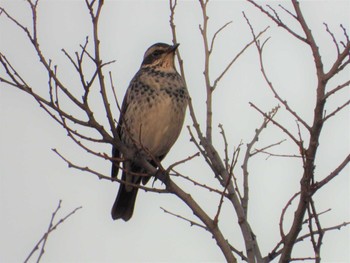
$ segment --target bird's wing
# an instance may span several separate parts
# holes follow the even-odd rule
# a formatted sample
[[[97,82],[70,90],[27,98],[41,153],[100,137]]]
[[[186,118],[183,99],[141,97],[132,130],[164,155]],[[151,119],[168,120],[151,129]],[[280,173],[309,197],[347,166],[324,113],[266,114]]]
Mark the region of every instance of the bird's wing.
[[[127,109],[129,102],[128,104],[129,98],[130,88],[129,88],[126,93],[124,97],[120,113],[117,129],[117,133],[120,139],[121,137],[121,132],[123,121],[123,116],[124,116]],[[120,162],[116,160],[114,161],[113,161],[111,174],[112,178],[115,178],[118,174],[119,170],[119,166]],[[112,157],[115,158],[121,158],[122,156],[122,154],[117,147],[113,146],[112,153]],[[132,85],[132,84],[133,83],[129,84]]]

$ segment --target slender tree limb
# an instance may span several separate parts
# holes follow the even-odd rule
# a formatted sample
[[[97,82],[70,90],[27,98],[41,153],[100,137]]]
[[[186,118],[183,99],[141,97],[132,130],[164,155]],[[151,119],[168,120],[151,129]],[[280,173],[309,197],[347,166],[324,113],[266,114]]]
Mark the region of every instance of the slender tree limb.
[[[203,225],[200,224],[194,221],[184,217],[178,214],[176,214],[167,210],[166,209],[161,207],[161,208],[164,212],[182,220],[183,220],[189,223],[191,227],[194,226],[196,226],[205,230],[209,232],[210,232],[208,228]],[[243,252],[242,252],[238,250],[234,247],[231,244],[230,246],[231,250],[239,256],[242,260],[247,261],[247,259]]]
[[[243,11],[243,15],[245,18],[247,23],[250,28],[252,35],[254,39],[254,44],[255,42],[258,51],[259,57],[260,68],[263,76],[270,89],[273,93],[276,99],[285,107],[287,111],[293,115],[299,122],[303,124],[306,129],[310,131],[310,126],[300,117],[301,116],[289,106],[288,102],[279,95],[272,83],[269,79],[266,72],[263,61],[263,48],[264,44],[262,45],[261,46],[257,40],[258,39],[250,22],[244,12]]]
[[[319,139],[323,124],[322,117],[325,103],[324,99],[326,82],[324,78],[324,74],[323,65],[317,44],[316,43],[309,27],[305,20],[300,8],[299,2],[295,0],[291,0],[300,25],[304,32],[308,44],[312,52],[316,69],[317,79],[318,81],[316,91],[316,105],[314,111],[314,119],[310,131],[310,142],[306,152],[306,159],[303,176],[301,180],[301,184],[300,191],[301,189],[300,197],[297,209],[296,208],[294,219],[289,231],[285,239],[283,251],[280,260],[282,262],[288,262],[291,258],[292,251],[297,238],[301,230],[304,216],[310,201],[310,190],[314,175],[314,164],[316,153],[319,143]]]
[[[18,27],[24,32],[34,48],[39,58],[40,62],[44,67],[49,74],[50,78],[54,81],[57,88],[65,94],[69,100],[81,110],[87,114],[89,121],[87,122],[82,121],[75,118],[69,114],[63,111],[58,109],[53,102],[48,101],[34,92],[27,84],[23,84],[17,81],[13,78],[18,88],[25,91],[34,97],[38,102],[41,106],[45,105],[51,108],[55,111],[74,122],[88,127],[92,126],[100,133],[102,137],[107,139],[107,141],[112,142],[113,140],[109,133],[105,131],[104,127],[97,122],[90,108],[85,104],[76,98],[69,90],[60,80],[51,67],[52,63],[46,59],[41,50],[40,45],[38,41],[37,26],[36,27],[37,19],[37,5],[32,3],[31,1],[27,0],[31,8],[32,12],[33,22],[32,26],[33,30],[32,34],[25,26],[21,24],[13,17],[5,11],[4,12],[9,19]],[[100,70],[104,65],[105,64],[100,64]],[[0,62],[4,65],[4,59]],[[94,0],[91,4],[91,9],[94,2]],[[7,74],[10,76],[12,74]],[[46,109],[47,113],[49,111]]]
[[[265,262],[269,262],[276,258],[277,257],[282,254],[283,250],[283,248],[279,248],[283,245],[283,241],[280,241],[275,247],[264,259]],[[325,227],[322,229],[323,233],[326,233],[330,231],[339,230],[342,228],[347,226],[350,225],[350,222],[343,222],[343,223],[330,227]],[[299,236],[296,240],[295,244],[301,242],[310,237],[311,234],[315,235],[319,234],[318,233],[316,229],[313,233],[309,233]]]
[[[170,19],[169,21],[172,35],[173,43],[174,44],[178,43],[177,39],[176,30],[176,26],[174,20],[176,7],[177,5],[177,0],[169,0],[170,12]],[[186,82],[186,78],[185,73],[183,61],[180,52],[178,48],[176,51],[176,56],[177,56],[180,67],[180,70],[182,78],[183,78],[186,85],[187,86]]]
[[[48,229],[42,237],[36,244],[32,250],[24,261],[25,263],[29,261],[35,252],[37,249],[38,251],[40,244],[41,246],[37,262],[39,262],[45,252],[45,248],[46,246],[47,240],[50,234],[57,229],[57,227],[64,223],[64,222],[79,210],[82,208],[81,206],[76,208],[69,213],[65,216],[58,220],[57,223],[54,223],[54,220],[61,206],[62,201],[60,200],[57,207],[53,213],[50,221]]]
[[[336,60],[328,72],[324,74],[324,81],[328,81],[330,79],[335,75],[344,69],[350,62],[350,57],[349,59],[350,53],[350,42],[348,41],[345,46],[344,50],[339,54]],[[344,63],[345,58],[347,58],[347,59]]]
[[[291,138],[298,147],[300,146],[300,142],[297,138],[290,133],[288,129],[283,126],[276,121],[271,118],[270,117],[270,121],[279,128]],[[269,118],[269,116],[260,109],[253,103],[250,102],[249,105],[255,109],[266,118]]]
[[[107,120],[108,120],[113,137],[118,137],[117,133],[113,115],[111,111],[110,104],[107,95],[105,82],[105,78],[104,74],[102,70],[103,65],[100,53],[100,42],[98,29],[98,25],[101,12],[104,1],[103,0],[99,0],[95,12],[93,7],[94,1],[90,3],[86,0],[85,1],[87,6],[89,10],[93,26],[93,30],[94,52],[95,52],[94,57],[94,61],[96,65],[97,73],[99,81],[100,91],[103,103],[105,108]]]
[[[309,225],[310,235],[312,242],[314,250],[316,261],[314,262],[319,263],[321,262],[320,252],[321,250],[322,241],[324,236],[324,232],[319,219],[319,213],[317,213],[314,201],[312,198],[310,203],[309,210],[309,214],[313,217],[309,219],[310,224]],[[312,222],[311,224],[312,219],[314,219],[317,229],[318,234],[318,238],[316,242],[315,235],[312,234]]]
[[[101,180],[115,181],[119,183],[121,183],[135,187],[136,187],[143,190],[148,192],[163,193],[169,193],[165,190],[151,187],[147,187],[142,185],[131,183],[118,178],[114,178],[105,175],[90,168],[86,166],[81,166],[74,163],[65,157],[56,149],[52,149],[52,151],[60,157],[63,161],[67,163],[68,167],[95,175]],[[149,174],[135,173],[131,175],[140,176],[149,176]],[[129,170],[128,172],[131,174],[131,173]],[[122,166],[121,169],[123,169]]]
[[[219,124],[218,126],[220,130],[220,132],[222,136],[224,144],[224,161],[226,170],[229,171],[230,169],[228,153],[228,144],[225,132],[222,124]]]
[[[326,29],[327,33],[329,33],[329,34],[331,37],[337,52],[338,57],[340,54],[340,50],[339,45],[336,39],[334,34],[333,34],[329,28],[327,23],[323,22],[325,23],[323,23]]]
[[[220,81],[226,74],[232,66],[240,57],[251,45],[255,43],[256,40],[254,38],[253,40],[244,46],[241,50],[229,63],[222,72],[214,81],[212,86],[212,90],[215,90],[218,85],[218,84]],[[269,28],[270,27],[266,27],[265,29],[259,32],[256,37],[258,40]]]
[[[169,214],[175,217],[185,221],[189,223],[191,227],[194,226],[196,226],[203,229],[207,231],[209,231],[209,230],[206,226],[189,219],[182,216],[169,211],[162,207],[160,207],[163,211],[164,213]]]
[[[306,39],[295,32],[285,24],[277,17],[275,17],[267,11],[261,6],[257,4],[254,0],[246,0],[257,8],[268,17],[275,23],[280,27],[281,27],[298,39],[304,42],[308,42],[307,41]],[[296,15],[292,15],[293,17],[297,17]]]
[[[339,112],[345,108],[350,105],[350,99],[346,101],[346,102],[339,106],[334,110],[330,113],[325,116],[323,120],[324,122],[328,120],[330,118],[334,116]]]
[[[211,41],[210,47],[209,49],[209,53],[212,53],[214,46],[215,41],[217,37],[220,33],[221,32],[229,25],[232,24],[232,21],[230,21],[226,23],[215,32]]]
[[[219,220],[219,218],[222,206],[224,201],[224,196],[225,198],[227,188],[231,180],[231,179],[230,177],[227,181],[227,183],[221,194],[221,195],[218,207],[217,212],[214,218],[214,223],[217,224],[218,224]]]
[[[350,160],[350,154],[348,154],[345,158],[333,172],[332,172],[325,178],[319,182],[316,182],[313,187],[313,193],[314,193],[318,190],[326,185],[332,180],[349,164]]]
[[[199,157],[200,155],[200,153],[198,152],[182,160],[176,162],[169,166],[167,169],[168,173],[171,169],[172,170],[177,166],[181,164],[183,164],[195,158],[195,157]]]
[[[204,73],[203,71],[205,81],[206,93],[206,138],[210,144],[212,141],[212,114],[213,116],[212,109],[212,96],[213,88],[210,82],[210,57],[211,53],[209,45],[209,41],[207,33],[208,23],[209,18],[207,14],[207,5],[210,1],[199,0],[200,6],[201,6],[202,16],[203,20],[202,25],[199,25],[199,29],[201,33],[203,41],[204,47],[204,56],[205,60],[204,65]]]
[[[252,139],[247,145],[247,147],[242,166],[243,174],[243,190],[244,188],[243,195],[243,199],[241,200],[243,209],[246,216],[248,215],[248,211],[249,191],[249,180],[248,163],[252,154],[252,149],[255,144],[258,140],[260,135],[262,132],[267,126],[267,125],[273,118],[276,114],[279,108],[278,106],[274,108],[271,111],[265,115],[268,117],[265,117],[262,124],[259,128],[255,130],[255,133]]]
[[[222,191],[219,190],[215,188],[209,186],[205,184],[201,183],[197,180],[191,179],[191,178],[180,173],[176,171],[173,172],[175,172],[174,176],[177,176],[185,180],[190,182],[195,186],[201,187],[202,188],[210,192],[212,192],[216,193],[220,195],[222,194]],[[226,192],[225,196],[228,197],[228,195]]]
[[[339,85],[331,90],[325,94],[325,99],[327,99],[332,95],[343,89],[347,87],[349,87],[350,83],[350,80],[349,80],[345,82],[344,83]]]
[[[202,209],[192,198],[191,195],[187,194],[172,181],[168,179],[165,180],[166,188],[169,192],[175,194],[188,205],[196,216],[201,219],[201,221],[205,224],[209,231],[214,237],[217,243],[221,250],[224,255],[227,262],[238,262],[232,253],[231,248],[228,242],[224,237],[220,229],[214,222]]]
[[[190,127],[191,126],[187,126],[190,136],[190,141],[194,143],[197,148],[200,152],[203,157],[209,166],[210,167],[212,168],[212,164],[210,159],[207,156],[205,150],[196,139]],[[217,176],[219,175],[214,175]]]

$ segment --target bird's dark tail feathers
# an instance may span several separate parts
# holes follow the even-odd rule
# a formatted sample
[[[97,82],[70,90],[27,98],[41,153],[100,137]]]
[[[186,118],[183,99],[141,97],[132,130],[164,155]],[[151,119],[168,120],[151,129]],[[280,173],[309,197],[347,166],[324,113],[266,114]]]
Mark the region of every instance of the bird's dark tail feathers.
[[[111,212],[112,218],[115,220],[120,219],[124,219],[122,220],[127,221],[132,217],[135,204],[136,197],[138,192],[138,188],[137,187],[133,187],[130,191],[127,191],[126,188],[125,184],[120,184],[119,190]]]
[[[119,189],[116,199],[112,208],[111,215],[114,220],[121,219],[128,221],[132,217],[134,209],[137,194],[139,188],[125,185],[126,184],[121,183]],[[133,173],[128,175],[124,170],[122,176],[122,181],[129,181],[134,184],[138,185],[142,182],[143,186],[149,181],[150,177],[144,177],[137,176],[137,173],[145,173],[144,170],[133,163],[126,162],[124,168]],[[116,177],[118,172],[114,164],[112,170],[112,177]],[[151,161],[151,163],[154,167],[158,167],[155,162]],[[131,177],[131,180],[127,180],[127,176]]]

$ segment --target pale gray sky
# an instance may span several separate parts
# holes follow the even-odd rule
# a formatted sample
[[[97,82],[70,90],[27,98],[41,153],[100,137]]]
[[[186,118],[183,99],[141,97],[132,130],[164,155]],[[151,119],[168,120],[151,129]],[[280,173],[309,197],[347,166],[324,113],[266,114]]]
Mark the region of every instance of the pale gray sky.
[[[1,122],[0,145],[0,262],[22,262],[47,228],[51,215],[59,200],[64,200],[58,218],[82,204],[82,209],[50,235],[42,262],[223,262],[224,258],[209,234],[161,211],[160,207],[195,219],[189,209],[173,196],[139,192],[134,217],[129,222],[113,221],[109,215],[118,187],[116,183],[98,180],[95,176],[71,169],[50,150],[55,148],[76,163],[95,169],[106,175],[110,175],[110,163],[93,158],[75,146],[60,127],[27,94],[0,84],[0,118]],[[109,68],[112,72],[121,100],[129,82],[138,69],[145,50],[155,42],[172,42],[169,26],[169,5],[167,1],[140,1],[106,1],[100,24],[102,55],[104,60],[117,60]],[[232,68],[214,94],[214,144],[221,151],[223,145],[217,125],[224,124],[231,151],[242,139],[245,144],[252,138],[254,131],[262,122],[261,116],[247,104],[251,101],[268,111],[277,104],[260,74],[256,49],[252,47]],[[250,220],[264,255],[271,250],[279,239],[278,220],[282,209],[287,201],[298,189],[301,167],[299,160],[278,159],[262,156],[251,160],[250,176],[251,186]],[[281,29],[273,25],[266,35],[271,37],[265,51],[266,71],[282,96],[310,123],[312,116],[315,81],[313,63],[309,50]],[[73,53],[91,32],[88,13],[83,1],[42,0],[39,9],[39,37],[43,52],[57,64],[63,79],[73,87],[77,81],[71,66],[61,51],[62,47]],[[217,49],[213,52],[212,78],[218,75],[230,60],[251,38],[249,29],[241,15],[244,10],[258,32],[272,23],[244,1],[215,1],[209,5],[210,35],[228,21],[234,21],[217,40]],[[188,85],[200,121],[204,127],[205,96],[203,74],[203,46],[197,24],[202,22],[198,1],[179,1],[176,20],[180,50],[184,60]],[[350,32],[349,20],[350,1],[303,1],[301,6],[317,40],[327,69],[335,55],[332,42],[322,23],[326,21],[339,39],[343,36],[338,24],[342,23]],[[0,48],[35,88],[45,93],[48,78],[30,47],[25,42],[23,37],[4,17],[0,15]],[[349,151],[349,112],[347,108],[324,128],[316,170],[320,179],[335,168]],[[350,220],[349,201],[349,167],[343,173],[315,196],[319,212],[332,207],[332,211],[322,216],[322,226],[327,227]],[[350,262],[350,232],[349,228],[327,233],[323,241],[322,258],[325,262]],[[244,250],[234,211],[225,203],[220,226],[228,238],[239,250]],[[178,141],[164,162],[165,166],[198,151],[189,141],[188,129],[184,128]],[[217,186],[204,161],[199,159],[182,166],[178,169],[192,178]],[[190,185],[184,185],[211,216],[215,214],[219,197]],[[24,0],[0,0],[0,5],[24,22],[30,22],[30,11]],[[271,126],[259,140],[261,147],[287,137],[277,129]],[[281,112],[277,117],[296,133],[296,126],[293,118]],[[312,246],[306,239],[295,247],[295,256],[300,256]],[[297,153],[297,149],[289,142],[277,150],[278,153]],[[348,90],[333,99],[329,111],[349,94]],[[109,147],[98,147],[99,151],[110,153]],[[103,112],[97,107],[96,113],[102,120]],[[185,125],[190,125],[191,121],[188,115]],[[238,165],[237,174],[242,173]]]

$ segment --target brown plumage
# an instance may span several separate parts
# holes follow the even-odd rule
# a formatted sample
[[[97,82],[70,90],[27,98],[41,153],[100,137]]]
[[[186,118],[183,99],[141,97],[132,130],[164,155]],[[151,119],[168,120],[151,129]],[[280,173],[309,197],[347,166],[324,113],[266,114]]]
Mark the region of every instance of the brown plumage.
[[[118,123],[117,132],[123,143],[145,154],[143,149],[147,149],[146,155],[152,165],[156,167],[156,164],[149,155],[150,153],[156,160],[160,161],[164,158],[177,139],[179,135],[183,125],[188,99],[188,94],[182,77],[177,73],[174,63],[174,56],[178,45],[171,46],[163,43],[157,43],[148,48],[145,53],[143,61],[139,70],[131,81],[124,98]],[[113,220],[120,219],[127,221],[132,217],[138,188],[133,186],[121,183],[119,189],[117,196],[111,212]],[[123,164],[122,180],[131,183],[138,185],[141,183],[146,184],[150,177],[140,176],[136,175],[145,173],[142,168],[137,166],[132,160],[125,160]],[[112,166],[112,177],[116,177],[119,169],[119,162],[114,162]],[[117,148],[113,148],[113,156],[119,158],[123,157]]]

